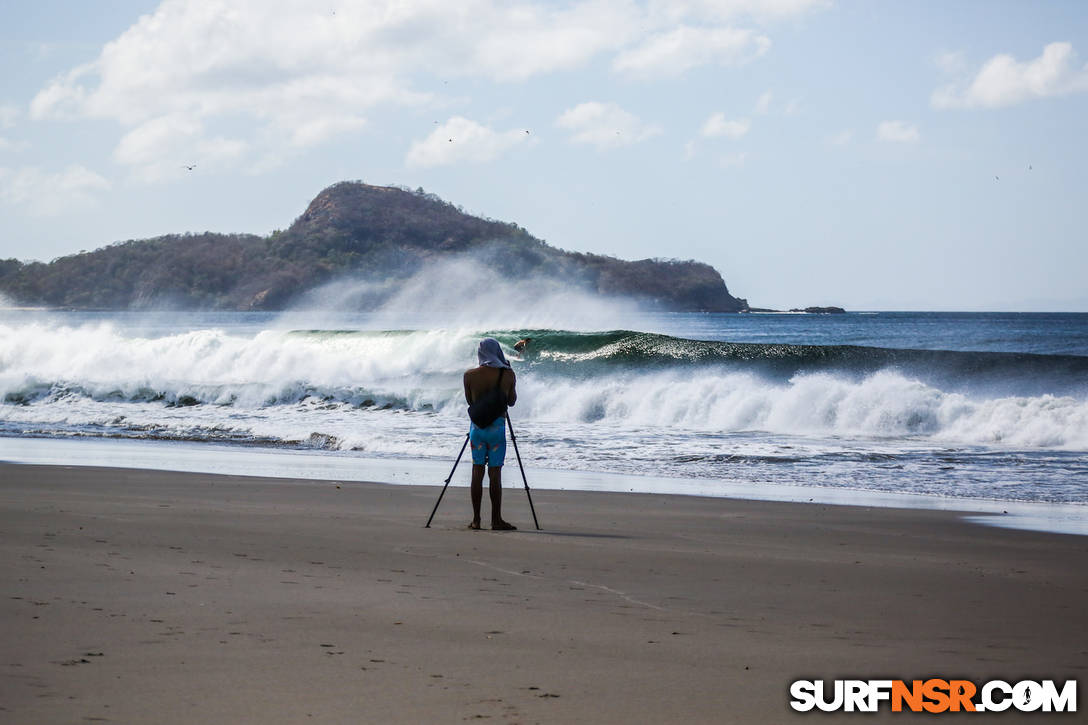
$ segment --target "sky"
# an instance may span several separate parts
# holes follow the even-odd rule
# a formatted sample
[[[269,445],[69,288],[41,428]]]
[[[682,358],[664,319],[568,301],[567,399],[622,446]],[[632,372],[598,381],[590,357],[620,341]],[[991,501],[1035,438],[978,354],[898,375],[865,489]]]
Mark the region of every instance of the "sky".
[[[113,0],[108,3],[2,0],[0,24],[0,258],[47,260],[119,241],[187,231],[266,234],[289,226],[324,187],[345,179],[423,188],[475,214],[518,224],[553,246],[626,258],[694,258],[718,268],[732,293],[762,308],[836,305],[855,310],[1088,311],[1088,3],[919,0],[569,0],[398,0]]]

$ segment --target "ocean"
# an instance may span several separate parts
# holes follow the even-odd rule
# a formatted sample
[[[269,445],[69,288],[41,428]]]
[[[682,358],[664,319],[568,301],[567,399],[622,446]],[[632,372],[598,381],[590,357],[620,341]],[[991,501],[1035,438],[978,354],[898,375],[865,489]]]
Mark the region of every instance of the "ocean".
[[[455,319],[441,313],[239,313],[0,311],[0,459],[42,441],[109,440],[155,441],[161,452],[205,450],[302,451],[341,462],[430,461],[434,470],[451,465],[468,429],[461,379],[482,336],[502,341],[517,373],[519,402],[509,411],[525,466],[532,472],[604,473],[621,490],[713,493],[787,486],[810,491],[836,489],[846,497],[874,492],[990,501],[1088,505],[1088,314],[889,312],[852,312],[840,315],[651,313],[584,300],[551,298],[546,309],[487,314],[477,323],[467,309]],[[524,336],[534,340],[522,360],[511,349]]]

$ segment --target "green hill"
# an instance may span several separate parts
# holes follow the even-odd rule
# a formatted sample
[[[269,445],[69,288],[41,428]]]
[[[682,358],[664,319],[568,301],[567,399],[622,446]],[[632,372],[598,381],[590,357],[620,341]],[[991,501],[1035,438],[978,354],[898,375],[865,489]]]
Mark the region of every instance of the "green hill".
[[[541,276],[562,280],[599,294],[630,296],[662,309],[734,312],[747,309],[746,301],[730,295],[719,272],[700,262],[653,259],[627,261],[608,256],[567,252],[546,244],[517,225],[472,216],[432,194],[395,187],[379,187],[356,182],[341,182],[322,191],[289,229],[264,236],[213,233],[169,235],[146,240],[132,240],[43,263],[0,259],[0,292],[20,304],[87,309],[173,308],[178,309],[284,309],[305,293],[328,282],[355,278],[385,281],[407,279],[430,263],[463,255],[485,255],[490,266],[514,277]]]

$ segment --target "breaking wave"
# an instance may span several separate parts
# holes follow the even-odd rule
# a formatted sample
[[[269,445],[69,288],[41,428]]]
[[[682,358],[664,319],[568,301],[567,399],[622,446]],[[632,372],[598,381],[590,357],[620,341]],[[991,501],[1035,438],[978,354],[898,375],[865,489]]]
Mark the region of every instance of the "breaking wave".
[[[108,322],[72,326],[38,322],[0,327],[0,419],[14,425],[45,424],[162,431],[193,437],[245,434],[260,440],[305,441],[318,434],[320,447],[359,448],[358,411],[435,416],[444,423],[463,418],[462,372],[473,363],[476,341],[490,333],[509,347],[522,336],[534,338],[525,358],[514,362],[519,378],[518,418],[534,421],[728,433],[750,431],[803,435],[914,438],[972,444],[1088,450],[1088,356],[902,350],[862,347],[710,342],[622,330],[586,333],[545,329],[484,331],[461,329],[414,331],[264,330],[253,335],[208,328],[158,336],[134,336]]]

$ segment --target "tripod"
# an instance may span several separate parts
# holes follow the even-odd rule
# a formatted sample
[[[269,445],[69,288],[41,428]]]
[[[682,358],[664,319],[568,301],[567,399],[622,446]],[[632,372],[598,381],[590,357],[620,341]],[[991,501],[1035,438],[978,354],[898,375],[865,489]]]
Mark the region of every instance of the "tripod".
[[[505,416],[510,432],[520,470],[522,475],[524,487],[528,500],[536,529],[540,531],[540,528],[532,501],[531,495],[517,445],[516,438],[508,412]],[[448,477],[445,481],[443,488],[424,528],[429,528],[435,514],[458,465],[469,442],[469,434],[466,434],[465,440]]]
[[[522,476],[524,487],[530,507],[534,521],[535,529],[540,530],[532,500],[530,491],[525,474],[511,421],[508,412],[506,418],[514,447],[516,456]]]

